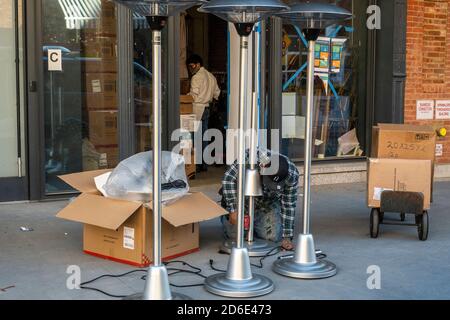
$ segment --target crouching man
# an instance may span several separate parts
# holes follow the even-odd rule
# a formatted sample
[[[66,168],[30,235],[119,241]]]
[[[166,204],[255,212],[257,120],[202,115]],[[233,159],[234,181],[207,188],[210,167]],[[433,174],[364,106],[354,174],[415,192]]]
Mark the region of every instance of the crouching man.
[[[263,196],[255,198],[254,231],[257,238],[268,240],[275,242],[281,242],[282,249],[288,250],[292,250],[293,246],[292,242],[296,209],[298,190],[299,173],[294,163],[284,156],[270,150],[259,149],[257,153],[257,168],[259,168],[262,181]],[[230,214],[226,216],[222,216],[221,220],[223,225],[225,238],[236,240],[237,213],[237,194],[238,164],[236,160],[226,171],[222,181],[222,205]],[[245,209],[246,215],[248,212],[248,201],[246,201]],[[274,161],[274,167],[270,167]],[[248,152],[247,154],[247,164],[248,162]],[[247,238],[247,230],[245,235]]]

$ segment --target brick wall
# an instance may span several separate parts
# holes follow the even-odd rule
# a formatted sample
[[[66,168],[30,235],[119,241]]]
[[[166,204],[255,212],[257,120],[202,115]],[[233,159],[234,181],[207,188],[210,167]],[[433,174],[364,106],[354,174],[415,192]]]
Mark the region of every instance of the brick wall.
[[[416,100],[450,100],[450,0],[408,0],[407,29],[407,74],[405,98],[405,123],[416,124],[430,124],[436,127],[445,126],[449,132],[449,136],[445,138],[439,138],[438,144],[443,144],[443,156],[436,159],[440,163],[450,163],[450,120],[416,120]]]

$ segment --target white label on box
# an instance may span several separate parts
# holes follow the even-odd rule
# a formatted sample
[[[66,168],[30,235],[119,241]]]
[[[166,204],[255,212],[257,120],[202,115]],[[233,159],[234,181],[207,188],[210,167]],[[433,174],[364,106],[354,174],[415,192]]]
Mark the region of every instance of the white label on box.
[[[436,144],[436,150],[435,154],[438,158],[439,157],[443,155],[443,144]]]
[[[62,71],[62,50],[60,49],[48,49],[48,71]]]
[[[374,187],[374,191],[373,200],[378,201],[382,200],[381,199],[381,195],[383,191],[393,191],[393,189],[380,187]]]
[[[100,93],[102,92],[101,81],[99,80],[93,80],[91,81],[92,85],[92,89],[93,93]]]
[[[196,132],[199,127],[200,121],[196,121],[196,115],[194,114],[187,114],[185,115],[180,115],[180,128],[186,130],[190,132]]]
[[[134,250],[135,246],[134,247],[135,241],[134,242],[135,238],[134,228],[124,227],[123,244],[123,246],[124,248]]]
[[[446,120],[450,119],[450,100],[436,100],[435,113],[436,114],[435,117],[437,119],[441,119]]]
[[[416,119],[419,120],[433,120],[434,118],[434,100],[419,100],[417,101],[416,110]]]

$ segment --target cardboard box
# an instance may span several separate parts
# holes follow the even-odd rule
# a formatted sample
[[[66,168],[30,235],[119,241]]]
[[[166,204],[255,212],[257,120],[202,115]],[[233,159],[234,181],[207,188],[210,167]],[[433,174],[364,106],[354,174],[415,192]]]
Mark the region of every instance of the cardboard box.
[[[85,97],[86,101],[86,108],[89,110],[118,110],[118,102],[117,95],[97,94],[86,93]]]
[[[117,57],[117,38],[114,36],[100,36],[97,34],[84,33],[84,40],[82,43],[82,57],[101,58],[112,58]]]
[[[85,76],[86,105],[87,109],[92,110],[118,109],[117,86],[117,74],[113,73],[86,73]]]
[[[116,146],[118,142],[117,117],[118,113],[117,110],[102,110],[98,111],[89,111],[89,139],[96,147],[101,146]]]
[[[368,161],[367,198],[367,203],[369,207],[380,207],[380,200],[381,192],[385,190],[420,192],[424,194],[424,209],[430,209],[431,187],[431,160],[392,159],[380,158],[370,158]]]
[[[152,261],[153,257],[152,246],[152,229],[153,217],[150,210],[138,202],[119,200],[103,197],[96,188],[93,178],[111,170],[98,170],[66,175],[59,177],[64,181],[82,193],[57,214],[57,217],[73,221],[84,223],[83,248],[85,253],[108,259],[141,267],[148,266]],[[215,218],[227,213],[224,209],[201,193],[192,193],[167,206],[162,206],[162,259],[170,259],[199,250],[199,222]]]
[[[140,152],[148,151],[152,149],[152,142],[153,144],[152,137],[153,137],[151,129],[151,125],[148,123],[136,123],[137,136],[137,151]]]
[[[118,75],[115,73],[85,73],[85,84],[86,92],[92,94],[98,94],[105,95],[116,96],[117,92],[117,79]]]
[[[376,158],[389,158],[430,160],[434,161],[435,155],[436,134],[434,129],[430,126],[422,126],[399,124],[378,124],[378,126],[374,126],[372,130],[372,144],[371,157]]]
[[[431,177],[432,181],[431,186],[431,198],[433,199],[434,166],[436,145],[436,130],[431,126],[421,125],[395,124],[378,124],[378,126],[374,126],[372,130],[372,136],[371,157],[376,158],[388,158],[411,159],[431,160],[432,164]]]
[[[182,95],[186,95],[187,94],[190,92],[190,80],[187,78],[183,78],[181,79],[180,80],[180,92]]]
[[[82,63],[84,72],[87,73],[117,73],[117,64],[118,62],[117,57],[110,58],[106,57],[97,58],[89,57],[84,57],[86,58],[82,58]]]
[[[193,100],[192,96],[188,95],[180,95],[180,114],[193,114]]]
[[[185,169],[186,175],[189,179],[195,177],[196,172],[195,155],[195,149],[191,148],[187,148],[189,149],[182,149],[181,152],[183,154],[185,161]]]
[[[190,95],[180,95],[180,103],[185,103],[192,104],[194,101],[193,97]]]
[[[97,152],[101,155],[99,163],[99,168],[114,168],[118,165],[119,161],[119,148],[116,144],[116,146],[107,146],[105,147],[101,146],[97,146],[96,148]]]

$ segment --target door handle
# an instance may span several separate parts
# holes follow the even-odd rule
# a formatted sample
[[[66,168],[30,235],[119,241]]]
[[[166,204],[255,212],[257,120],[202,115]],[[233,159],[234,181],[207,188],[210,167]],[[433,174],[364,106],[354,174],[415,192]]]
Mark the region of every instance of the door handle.
[[[35,81],[30,81],[29,86],[29,91],[32,92],[37,92],[37,82]]]

